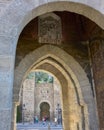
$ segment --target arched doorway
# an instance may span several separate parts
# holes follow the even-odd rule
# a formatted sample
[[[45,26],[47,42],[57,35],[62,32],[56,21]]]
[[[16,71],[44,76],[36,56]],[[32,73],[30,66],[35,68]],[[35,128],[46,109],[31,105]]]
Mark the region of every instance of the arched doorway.
[[[47,73],[43,71],[37,71],[39,70],[34,71],[34,69],[30,71],[26,78],[25,78],[21,89],[22,89],[21,93],[20,104],[18,107],[17,118],[18,120],[17,125],[19,122],[24,124],[25,123],[31,122],[31,123],[35,122],[34,120],[36,116],[39,120],[42,120],[43,117],[47,118],[47,120],[53,121],[55,116],[56,116],[56,111],[58,111],[57,107],[57,103],[58,105],[59,103],[61,108],[61,91],[60,89],[61,87],[59,82],[54,76],[47,72]],[[48,114],[47,111],[45,115],[44,116],[44,111],[45,111],[48,110]],[[22,116],[22,121],[20,117],[20,116]],[[42,112],[43,114],[43,116],[41,116]],[[50,105],[47,105],[48,104]],[[41,114],[40,113],[41,111]]]
[[[41,121],[44,117],[44,119],[49,121],[50,119],[50,107],[48,103],[46,102],[42,102],[40,105],[40,119]]]

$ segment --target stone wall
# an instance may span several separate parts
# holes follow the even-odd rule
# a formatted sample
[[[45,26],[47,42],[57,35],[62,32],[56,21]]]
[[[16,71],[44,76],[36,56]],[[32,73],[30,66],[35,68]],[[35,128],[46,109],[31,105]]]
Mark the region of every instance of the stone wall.
[[[34,79],[28,79],[30,80],[26,79],[23,84],[22,97],[21,101],[22,105],[22,121],[25,122],[34,122],[34,88],[35,84]]]
[[[101,32],[99,32],[99,34],[90,41],[90,47],[91,53],[92,63],[93,71],[94,79],[96,94],[97,103],[98,109],[97,107],[99,117],[100,125],[99,123],[100,127],[100,130],[104,130],[104,40],[102,36],[103,36],[104,36],[104,35],[101,35]]]
[[[40,120],[40,107],[41,103],[45,102],[49,104],[50,110],[49,109],[50,113],[50,119],[53,120],[51,119],[55,116],[52,114],[54,114],[53,110],[54,106],[54,88],[53,84],[49,83],[45,83],[41,84],[36,84],[36,86],[35,91],[36,89],[35,94],[35,101],[36,103],[35,104],[36,116],[37,114]]]
[[[41,121],[40,112],[40,108],[41,104],[45,102],[49,104],[50,110],[49,108],[50,116],[50,120],[52,120],[53,121],[55,116],[57,117],[58,112],[57,108],[57,104],[59,104],[60,109],[61,107],[60,88],[60,86],[57,80],[52,84],[53,83],[39,83],[35,84],[35,80],[33,79],[26,79],[23,84],[23,90],[21,99],[22,107],[22,121],[27,122],[33,122],[34,116],[37,116]]]

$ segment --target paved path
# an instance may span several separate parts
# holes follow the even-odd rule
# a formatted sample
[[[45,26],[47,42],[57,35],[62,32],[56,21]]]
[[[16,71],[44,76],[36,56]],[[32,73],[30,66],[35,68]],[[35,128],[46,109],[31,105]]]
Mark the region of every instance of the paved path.
[[[59,125],[55,126],[55,124],[54,124],[50,123],[52,124],[48,123],[42,124],[43,123],[31,124],[25,124],[27,123],[24,124],[20,123],[22,124],[17,124],[17,130],[63,130],[62,127],[62,125]]]

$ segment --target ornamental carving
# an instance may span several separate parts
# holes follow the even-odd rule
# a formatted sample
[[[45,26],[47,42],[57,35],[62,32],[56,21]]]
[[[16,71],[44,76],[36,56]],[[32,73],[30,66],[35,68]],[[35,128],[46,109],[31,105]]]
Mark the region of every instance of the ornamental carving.
[[[61,42],[62,36],[61,21],[60,17],[53,13],[49,13],[44,15],[43,15],[39,17],[38,25],[39,25],[38,29],[39,43],[47,43],[56,44],[60,44]]]

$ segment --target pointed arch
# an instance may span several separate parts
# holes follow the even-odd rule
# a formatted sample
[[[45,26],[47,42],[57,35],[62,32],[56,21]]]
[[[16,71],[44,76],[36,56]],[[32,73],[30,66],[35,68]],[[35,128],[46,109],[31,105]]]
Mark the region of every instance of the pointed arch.
[[[25,80],[25,78],[28,73],[31,69],[42,69],[50,72],[58,78],[62,87],[62,94],[63,106],[64,110],[68,110],[69,109],[65,107],[69,104],[69,99],[65,105],[64,101],[69,98],[69,94],[67,93],[71,87],[72,86],[76,92],[77,102],[81,106],[81,110],[83,113],[83,119],[86,123],[84,124],[88,124],[88,120],[91,122],[90,127],[94,128],[98,128],[95,126],[97,125],[96,116],[95,106],[94,101],[91,90],[91,86],[86,75],[86,74],[82,68],[76,60],[71,56],[61,49],[55,46],[51,45],[45,45],[37,49],[28,55],[23,59],[19,65],[15,70],[14,87],[14,102],[20,101],[19,100],[19,96],[20,88],[23,80],[23,76]],[[88,130],[88,125],[86,125],[85,126]],[[93,126],[92,124],[94,123],[95,125]],[[63,88],[66,86],[66,89]],[[88,114],[88,113],[90,113],[89,117]],[[87,110],[88,108],[88,112],[87,114]],[[74,118],[73,116],[72,118]],[[86,120],[85,118],[86,116]],[[88,119],[87,118],[88,116]]]
[[[14,32],[12,27],[11,33],[14,35],[19,34],[20,34],[25,26],[33,19],[37,17],[38,16],[42,15],[49,12],[56,11],[67,11],[72,12],[83,15],[84,16],[88,18],[92,21],[96,23],[99,26],[104,29],[104,19],[103,10],[101,10],[101,2],[95,2],[95,4],[91,4],[94,2],[88,1],[80,1],[80,0],[76,2],[76,0],[71,0],[73,1],[67,0],[62,1],[56,0],[50,0],[47,2],[48,1],[36,2],[33,1],[29,2],[23,1],[19,4],[15,1],[11,3],[11,6],[14,6],[14,8],[9,8],[10,12],[12,10],[14,12],[19,12],[14,15],[11,12],[10,15],[10,19],[9,17],[8,21],[11,21],[10,26],[15,25]],[[14,23],[15,20],[13,19],[18,19],[19,21]],[[6,13],[5,15],[8,14],[8,9]],[[22,4],[22,10],[20,4]],[[9,28],[11,27],[9,26],[8,26]],[[27,8],[28,5],[28,10]]]
[[[39,16],[46,13],[54,11],[67,11],[72,12],[83,15],[84,16],[88,18],[94,22],[103,29],[104,29],[104,11],[100,9],[104,8],[102,6],[102,1],[100,1],[96,0],[94,4],[93,3],[92,1],[82,1],[78,0],[76,3],[76,0],[71,0],[73,1],[67,0],[61,1],[57,0],[53,0],[45,1],[45,0],[41,2],[42,1],[36,1],[32,0],[27,2],[27,1],[24,0],[19,2],[16,1],[12,1],[8,7],[2,14],[1,18],[0,16],[2,28],[0,29],[2,36],[7,36],[7,39],[8,37],[10,41],[9,45],[10,44],[12,40],[14,50],[13,53],[14,54],[15,54],[17,42],[20,34],[25,26],[32,20],[38,16]],[[17,13],[12,13],[15,12]],[[9,17],[5,17],[6,16],[7,16]],[[9,12],[9,16],[8,15]],[[23,6],[20,6],[21,5]],[[9,31],[6,31],[7,30]]]

